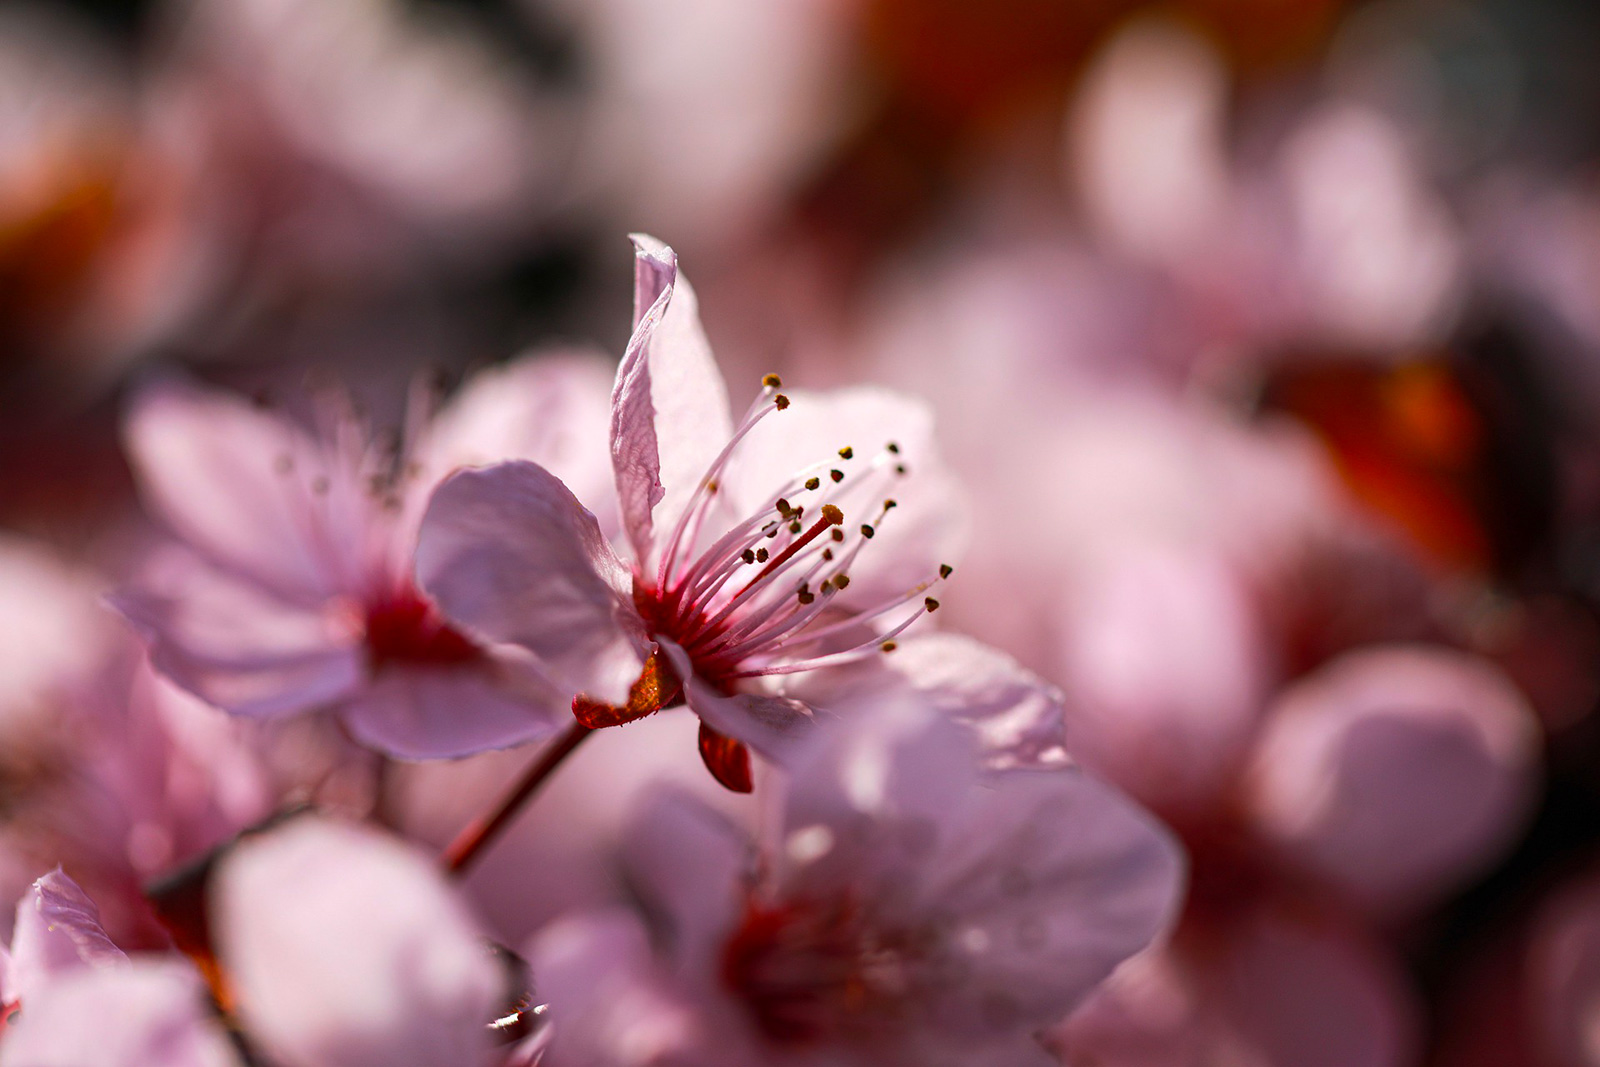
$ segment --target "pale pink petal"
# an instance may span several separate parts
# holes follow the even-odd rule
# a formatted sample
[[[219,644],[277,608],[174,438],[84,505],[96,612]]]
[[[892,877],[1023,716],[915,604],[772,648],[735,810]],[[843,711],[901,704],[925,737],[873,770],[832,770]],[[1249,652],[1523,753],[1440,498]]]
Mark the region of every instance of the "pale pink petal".
[[[1144,948],[1172,923],[1181,895],[1183,861],[1175,841],[1157,822],[1115,790],[1074,769],[1021,769],[977,775],[975,739],[948,719],[907,708],[825,734],[810,760],[797,760],[785,822],[785,897],[804,899],[844,885],[871,903],[876,921],[889,927],[937,921],[963,981],[945,988],[927,1005],[929,1026],[967,1041],[1001,1037],[1057,1020],[1125,959]]]
[[[799,701],[771,694],[747,693],[723,694],[694,675],[690,660],[680,647],[670,641],[662,640],[657,644],[667,655],[678,677],[685,679],[685,702],[704,722],[718,732],[746,743],[768,758],[781,759],[805,733],[811,722],[810,708]]]
[[[340,706],[340,718],[360,742],[396,757],[415,760],[459,757],[494,748],[504,748],[545,738],[570,720],[571,694],[558,692],[530,669],[503,656],[456,667],[385,667],[367,685]]]
[[[478,927],[430,857],[372,831],[308,817],[241,843],[218,867],[212,902],[218,952],[238,992],[240,1011],[252,1036],[272,1058],[301,1067],[469,1067],[490,1062],[488,1025],[503,1005],[505,974],[482,940]]]
[[[901,640],[892,655],[876,656],[855,665],[803,675],[788,691],[812,706],[846,719],[862,714],[897,691],[914,691],[933,709],[975,730],[986,763],[993,767],[1060,764],[1066,760],[1064,728],[1064,697],[1059,689],[1018,665],[1011,657],[962,635],[926,634]]]
[[[793,390],[789,407],[769,416],[742,441],[721,481],[730,504],[742,515],[761,506],[804,467],[821,464],[814,472],[827,480],[830,466],[845,477],[828,491],[827,499],[842,509],[847,530],[873,523],[876,535],[850,568],[851,586],[838,597],[840,604],[868,604],[905,591],[936,576],[940,564],[956,564],[966,540],[965,497],[937,452],[932,411],[926,404],[888,389],[859,387],[824,393]],[[896,505],[879,521],[886,498]],[[846,447],[852,452],[848,461],[838,453]],[[895,454],[885,450],[891,443],[900,450]]]
[[[1425,646],[1391,646],[1350,653],[1288,690],[1280,699],[1256,751],[1249,778],[1249,809],[1257,824],[1296,861],[1334,882],[1371,907],[1398,907],[1419,903],[1490,863],[1509,844],[1527,816],[1538,774],[1538,726],[1523,697],[1494,665],[1461,652]]]
[[[434,417],[423,438],[411,451],[423,486],[433,485],[459,467],[488,465],[517,458],[537,462],[563,481],[596,516],[608,538],[619,534],[612,470],[605,454],[610,411],[609,396],[613,373],[611,363],[598,353],[560,350],[530,356],[476,372]]]
[[[640,564],[652,563],[656,534],[669,532],[732,432],[726,389],[700,325],[696,297],[678,270],[675,253],[654,238],[635,234],[635,328],[618,370],[612,398],[611,451],[623,522]]]
[[[312,710],[350,694],[359,684],[364,673],[360,616],[353,606],[341,612],[338,602],[310,606],[282,600],[250,581],[239,579],[176,547],[151,560],[134,585],[115,594],[110,601],[148,642],[152,664],[177,684],[218,707],[243,716],[268,717]]]
[[[149,388],[135,398],[124,427],[125,446],[149,507],[179,535],[214,561],[238,572],[289,602],[313,605],[342,590],[344,545],[329,545],[312,510],[311,481],[330,477],[324,457],[312,440],[281,415],[265,411],[236,396],[171,383]]]
[[[126,962],[127,956],[113,944],[102,928],[99,911],[82,889],[58,868],[34,882],[29,892],[18,902],[11,948],[10,985],[17,999],[26,999],[65,972],[85,966],[102,967]]]
[[[558,920],[539,935],[529,952],[541,995],[549,1001],[552,1030],[550,1063],[564,1067],[711,1067],[715,1063],[696,1053],[697,1046],[716,1047],[702,1031],[704,1022],[671,992],[669,984],[655,963],[645,928],[631,912],[608,910]]]
[[[83,969],[52,980],[30,996],[20,1016],[7,1027],[0,1043],[0,1064],[4,1067],[212,1067],[242,1067],[242,1062],[219,1021],[208,1008],[206,988],[192,967],[177,961],[140,961],[109,969]]]
[[[638,617],[623,597],[631,579],[589,514],[556,477],[533,463],[513,462],[479,470],[463,470],[449,477],[435,492],[420,530],[416,561],[418,580],[449,618],[494,641],[518,644],[534,653],[542,666],[571,694],[582,690],[597,698],[620,703],[642,660],[639,643],[628,626]]]

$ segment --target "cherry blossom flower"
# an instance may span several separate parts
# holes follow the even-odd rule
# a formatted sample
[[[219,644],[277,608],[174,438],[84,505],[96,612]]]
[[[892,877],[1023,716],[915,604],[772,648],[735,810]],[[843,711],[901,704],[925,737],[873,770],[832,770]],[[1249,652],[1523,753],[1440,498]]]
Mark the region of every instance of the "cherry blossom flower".
[[[569,915],[540,934],[530,955],[553,1020],[552,1062],[567,1064],[939,1064],[1048,1062],[1032,1035],[1085,997],[1115,966],[1161,933],[1178,903],[1181,860],[1170,838],[1127,799],[1075,769],[981,770],[976,737],[918,701],[901,700],[871,716],[833,724],[809,737],[797,756],[771,846],[755,857],[739,833],[698,804],[668,794],[645,806],[626,857],[640,913],[616,909]]]
[[[611,545],[575,495],[547,470],[524,462],[459,473],[442,483],[423,522],[417,556],[419,581],[450,617],[493,640],[522,645],[575,693],[574,714],[589,729],[626,723],[682,700],[701,717],[700,751],[716,778],[737,791],[752,787],[747,743],[771,757],[814,710],[781,680],[894,652],[899,635],[940,604],[929,592],[953,571],[945,560],[962,533],[955,492],[933,452],[930,417],[921,405],[879,389],[857,388],[823,396],[787,395],[771,374],[737,426],[728,417],[726,391],[700,328],[693,291],[679,274],[673,251],[649,237],[636,237],[636,328],[616,377],[611,422],[612,461],[631,564]]]
[[[432,484],[459,464],[517,456],[540,457],[581,485],[587,481],[585,441],[599,438],[599,370],[581,359],[535,360],[480,378],[426,427],[416,426],[396,455],[381,447],[345,405],[324,397],[316,433],[308,432],[278,412],[258,409],[244,399],[177,384],[156,385],[138,396],[127,424],[127,447],[149,505],[184,542],[184,547],[159,553],[114,603],[148,640],[154,665],[189,691],[234,714],[264,719],[329,708],[357,740],[404,759],[450,756],[537,739],[554,728],[548,688],[523,655],[479,643],[450,624],[411,580],[415,528]]]

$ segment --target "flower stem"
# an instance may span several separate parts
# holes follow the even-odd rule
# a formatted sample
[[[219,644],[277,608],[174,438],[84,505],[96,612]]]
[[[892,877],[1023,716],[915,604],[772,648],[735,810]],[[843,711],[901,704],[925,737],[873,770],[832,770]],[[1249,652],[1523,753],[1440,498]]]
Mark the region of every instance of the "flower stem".
[[[535,760],[493,808],[466,826],[444,851],[442,858],[446,871],[454,875],[462,875],[466,869],[507,826],[525,804],[564,760],[594,731],[574,721],[567,729],[544,746]]]

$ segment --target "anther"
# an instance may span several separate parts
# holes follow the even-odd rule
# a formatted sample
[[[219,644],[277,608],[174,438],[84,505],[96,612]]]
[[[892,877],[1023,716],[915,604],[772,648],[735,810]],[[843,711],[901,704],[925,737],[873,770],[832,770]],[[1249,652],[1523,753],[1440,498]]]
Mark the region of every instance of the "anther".
[[[885,513],[890,510],[898,506],[896,500],[891,498],[883,500],[883,508]]]
[[[768,373],[762,379],[762,386],[773,389],[781,388],[782,384],[780,376],[775,373]]]
[[[830,479],[836,483],[842,482],[844,478],[844,473],[837,469],[831,469],[829,472]]]
[[[841,542],[844,540],[845,536],[842,530],[838,529],[831,530],[831,538],[836,542]]]
[[[840,574],[835,576],[833,580],[835,587],[841,590],[847,587],[850,581],[849,575],[844,574]]]
[[[776,503],[776,509],[779,515],[787,519],[792,511],[792,507],[785,498],[779,498]]]
[[[805,488],[808,490],[816,490],[820,484],[820,479],[814,475],[805,482]]]
[[[939,568],[939,574],[942,579],[950,577],[953,572],[953,567],[947,564],[941,564]]]
[[[753,564],[756,560],[756,553],[748,548],[741,553],[741,559],[747,564]]]
[[[875,534],[875,530],[870,524],[863,524],[860,528],[860,532],[864,538],[871,539]]]
[[[713,495],[717,493],[720,487],[718,482],[715,480],[711,480],[706,483],[706,490],[709,495]]]
[[[768,560],[769,556],[768,550],[764,547],[755,550],[755,561],[764,563]]]
[[[892,652],[898,647],[896,642],[892,640],[888,640],[881,643],[879,647],[883,652],[888,653]]]
[[[891,441],[886,444],[886,448],[890,453],[899,454],[900,448],[898,444]]]
[[[804,584],[797,592],[797,598],[799,603],[803,605],[808,605],[814,602],[816,597]]]
[[[846,446],[838,450],[838,455],[843,459],[848,460],[853,458],[853,447],[849,446]]]
[[[832,561],[834,557],[833,552],[831,548],[825,548],[821,554],[823,561]]]
[[[907,467],[903,464],[897,464],[895,467],[895,473],[898,475],[905,475],[907,472]]]
[[[790,522],[788,527],[790,534],[799,534],[803,528],[801,522],[797,520]]]
[[[824,504],[821,510],[822,519],[826,521],[829,525],[836,526],[842,524],[844,517],[841,509],[835,505],[829,504]]]
[[[926,597],[924,603],[926,610],[931,613],[937,610],[940,606],[940,602],[936,599],[932,597]]]
[[[774,403],[777,410],[781,411],[787,409],[790,405],[790,399],[785,395],[780,393],[774,396]]]

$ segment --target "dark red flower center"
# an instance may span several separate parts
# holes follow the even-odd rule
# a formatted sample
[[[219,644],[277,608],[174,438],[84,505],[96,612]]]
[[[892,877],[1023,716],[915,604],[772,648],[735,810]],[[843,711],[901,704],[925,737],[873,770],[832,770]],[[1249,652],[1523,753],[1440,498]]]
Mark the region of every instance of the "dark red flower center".
[[[365,621],[365,641],[369,666],[375,671],[389,665],[454,666],[476,662],[484,656],[483,649],[448,623],[433,604],[414,589],[409,587],[389,594],[368,604]]]

